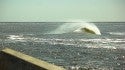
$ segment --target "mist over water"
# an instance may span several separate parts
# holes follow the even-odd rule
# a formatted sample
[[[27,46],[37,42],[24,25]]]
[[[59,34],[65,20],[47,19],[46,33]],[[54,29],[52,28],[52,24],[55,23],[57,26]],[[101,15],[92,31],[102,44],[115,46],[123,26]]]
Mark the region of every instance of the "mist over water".
[[[88,23],[83,21],[76,21],[78,22],[64,23],[63,25],[59,26],[54,30],[53,30],[47,34],[57,34],[70,33],[74,32],[77,33],[91,33],[84,30],[81,30],[85,28],[86,28],[93,32],[94,34],[101,35],[100,31],[96,25],[92,23]]]

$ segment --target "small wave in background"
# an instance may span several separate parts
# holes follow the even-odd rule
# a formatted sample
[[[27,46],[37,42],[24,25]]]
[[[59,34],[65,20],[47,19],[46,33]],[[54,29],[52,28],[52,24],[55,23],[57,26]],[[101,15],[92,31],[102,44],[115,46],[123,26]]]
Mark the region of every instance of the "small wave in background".
[[[109,34],[114,35],[120,35],[123,36],[121,35],[125,36],[125,32],[120,33],[122,32],[109,32]]]

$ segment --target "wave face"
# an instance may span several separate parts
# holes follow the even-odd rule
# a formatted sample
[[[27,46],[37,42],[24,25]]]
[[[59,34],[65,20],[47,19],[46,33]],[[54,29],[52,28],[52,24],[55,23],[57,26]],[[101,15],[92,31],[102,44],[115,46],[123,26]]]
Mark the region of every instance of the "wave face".
[[[100,31],[97,27],[97,26],[92,23],[88,23],[83,21],[76,21],[78,22],[66,23],[65,23],[57,28],[53,31],[52,31],[48,34],[58,34],[69,33],[73,32],[78,33],[89,33],[99,35],[101,35]]]

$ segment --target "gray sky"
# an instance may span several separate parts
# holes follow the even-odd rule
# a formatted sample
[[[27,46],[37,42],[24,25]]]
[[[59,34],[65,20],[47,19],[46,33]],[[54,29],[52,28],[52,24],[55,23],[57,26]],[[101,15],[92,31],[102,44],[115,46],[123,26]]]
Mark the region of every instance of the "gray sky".
[[[125,9],[125,0],[0,0],[0,22],[34,22],[51,21],[63,21],[79,19],[79,20],[92,21],[106,21],[104,22],[111,21],[115,21],[119,22],[121,21],[125,21],[125,13],[124,15]]]

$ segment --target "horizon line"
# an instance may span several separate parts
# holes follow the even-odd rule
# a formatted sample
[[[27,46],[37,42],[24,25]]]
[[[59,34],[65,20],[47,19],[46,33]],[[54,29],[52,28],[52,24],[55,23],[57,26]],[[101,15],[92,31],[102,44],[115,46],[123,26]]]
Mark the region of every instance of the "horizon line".
[[[53,23],[57,22],[64,23],[76,23],[72,21],[71,22],[69,21],[37,21],[39,22],[33,21],[7,21],[5,22],[0,22],[1,23],[46,23],[50,22]],[[111,23],[124,23],[125,21],[90,21],[90,23],[108,23],[106,22]],[[85,20],[85,22],[86,22],[86,21]]]

